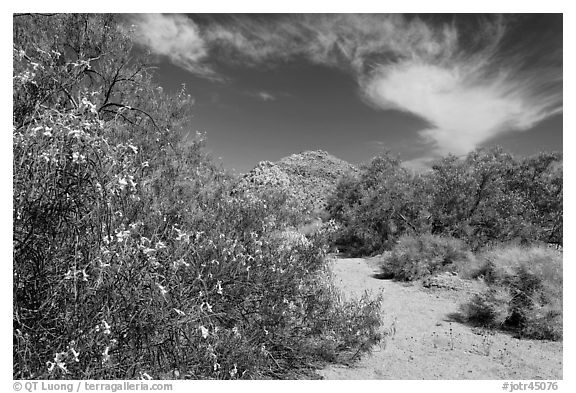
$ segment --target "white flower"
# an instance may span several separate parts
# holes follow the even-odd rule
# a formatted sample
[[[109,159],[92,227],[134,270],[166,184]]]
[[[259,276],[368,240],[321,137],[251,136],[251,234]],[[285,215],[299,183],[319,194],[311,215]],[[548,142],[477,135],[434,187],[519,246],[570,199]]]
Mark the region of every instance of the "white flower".
[[[110,355],[108,354],[109,350],[109,348],[107,345],[106,347],[102,354],[102,364],[104,364],[108,363],[110,359]]]
[[[65,364],[63,360],[64,360],[66,353],[64,352],[60,352],[62,353],[56,353],[54,357],[54,362],[50,362],[50,361],[46,362],[48,369],[48,370],[51,374],[53,370],[55,366],[57,367],[65,373],[68,373],[68,371]]]
[[[98,114],[98,112],[96,108],[96,105],[87,100],[84,96],[81,101],[84,106],[90,109],[90,111],[96,114]]]
[[[82,136],[85,135],[84,131],[80,130],[73,130],[69,132],[68,131],[68,136],[71,136],[78,139]]]
[[[189,236],[187,233],[176,228],[174,228],[177,233],[176,241],[182,241],[189,242]]]
[[[16,76],[21,82],[25,83],[29,81],[32,81],[33,84],[36,84],[35,80],[34,82],[33,80],[36,75],[36,74],[27,70],[22,73]]]
[[[181,258],[181,259],[177,261],[178,265],[179,266],[184,265],[182,266],[189,267],[190,265],[190,264],[186,262]]]
[[[134,182],[134,176],[130,175],[128,175],[128,182],[130,183],[130,187],[133,189],[135,189],[137,184],[138,183]]]
[[[155,249],[146,247],[146,248],[143,249],[144,254],[149,255],[151,253],[156,251]]]
[[[156,284],[158,288],[159,288],[162,295],[163,296],[165,296],[168,292],[168,290],[167,290],[161,285],[157,283]]]
[[[229,372],[231,377],[233,378],[237,375],[238,369],[237,371],[237,366],[238,365],[234,364],[234,368]]]
[[[104,327],[104,334],[109,334],[111,333],[110,326],[105,320],[102,320],[102,324]]]
[[[73,357],[74,355],[74,360],[75,362],[79,362],[78,356],[79,358],[79,352],[77,352],[74,348],[70,348],[70,352],[71,350]]]
[[[117,242],[121,243],[122,242],[131,235],[129,230],[124,230],[126,231],[121,231],[116,234],[117,240]]]
[[[200,328],[201,332],[203,338],[205,339],[207,338],[209,334],[209,330],[205,327],[201,325],[199,328]]]

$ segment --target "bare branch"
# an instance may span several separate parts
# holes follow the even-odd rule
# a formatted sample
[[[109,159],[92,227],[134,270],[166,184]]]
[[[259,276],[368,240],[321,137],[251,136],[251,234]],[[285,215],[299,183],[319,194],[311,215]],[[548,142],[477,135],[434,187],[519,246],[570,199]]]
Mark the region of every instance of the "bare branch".
[[[122,104],[116,103],[107,103],[103,105],[98,109],[99,113],[109,107],[114,106],[119,108],[123,108],[141,113],[148,117],[156,129],[160,130],[160,129],[157,125],[152,116],[143,110]],[[105,110],[109,112],[113,112],[117,113],[117,111]]]
[[[54,16],[59,14],[53,13],[15,13],[14,15],[13,13],[13,18],[25,16],[44,16],[49,17]]]

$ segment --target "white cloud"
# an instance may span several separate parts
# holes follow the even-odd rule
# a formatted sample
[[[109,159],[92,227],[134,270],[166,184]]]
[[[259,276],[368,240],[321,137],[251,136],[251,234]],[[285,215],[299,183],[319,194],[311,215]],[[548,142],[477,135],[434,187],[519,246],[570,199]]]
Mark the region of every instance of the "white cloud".
[[[405,62],[389,67],[384,67],[364,84],[363,88],[369,100],[382,109],[396,109],[414,114],[429,122],[431,127],[420,132],[422,136],[435,144],[440,153],[451,152],[455,154],[461,154],[472,150],[481,143],[507,128],[524,120],[524,124],[530,123],[526,117],[530,115],[525,104],[520,97],[511,93],[508,86],[504,84],[484,83],[479,84],[473,80],[474,76],[457,67],[446,68],[441,66],[409,62]]]
[[[419,132],[426,141],[432,142],[437,154],[453,153],[458,155],[466,153],[494,137],[505,132],[528,129],[543,119],[561,110],[562,95],[561,90],[543,97],[534,89],[535,80],[517,80],[511,74],[497,75],[486,78],[482,70],[465,63],[456,62],[449,65],[428,64],[417,61],[408,61],[389,66],[384,66],[362,83],[362,87],[369,101],[381,109],[395,109],[411,113],[429,122],[430,127]]]
[[[276,100],[276,96],[269,92],[265,91],[261,90],[263,91],[248,92],[247,94],[250,96],[266,102],[270,101],[274,101]]]
[[[561,89],[540,89],[551,80],[562,81],[561,69],[538,70],[530,74],[521,73],[522,54],[511,54],[508,64],[498,57],[498,50],[506,33],[506,25],[503,18],[497,16],[479,23],[474,32],[474,38],[464,46],[461,39],[462,34],[454,24],[433,25],[418,18],[409,18],[399,15],[377,15],[344,14],[340,15],[303,15],[253,23],[241,17],[236,18],[232,24],[211,26],[208,42],[222,46],[236,54],[239,60],[252,65],[266,65],[298,56],[305,57],[313,62],[346,69],[358,80],[363,95],[369,103],[379,109],[393,109],[411,113],[427,121],[430,127],[420,131],[423,141],[431,143],[439,155],[445,153],[464,154],[501,133],[527,129],[548,116],[561,110]]]
[[[206,77],[215,77],[216,75],[212,69],[203,63],[206,59],[208,55],[206,44],[196,24],[187,17],[180,15],[146,14],[134,14],[130,18],[135,27],[135,39],[138,43],[147,47],[155,54],[168,57],[175,64],[195,74]]]
[[[506,18],[497,16],[480,21],[469,30],[474,34],[463,32],[455,23],[433,24],[416,17],[373,14],[309,14],[262,18],[233,16],[198,27],[190,18],[173,15],[137,15],[138,40],[156,53],[167,56],[175,63],[200,76],[217,78],[208,63],[212,56],[219,56],[219,60],[260,68],[273,67],[280,62],[296,58],[304,58],[311,62],[344,69],[356,78],[365,101],[378,109],[408,112],[428,122],[429,126],[420,132],[423,141],[432,145],[436,154],[463,154],[503,133],[528,129],[547,117],[562,111],[562,49],[548,54],[552,61],[534,65],[534,51],[528,65],[525,56],[527,47],[499,52],[507,32]],[[261,90],[252,95],[264,101],[274,100],[275,96]]]

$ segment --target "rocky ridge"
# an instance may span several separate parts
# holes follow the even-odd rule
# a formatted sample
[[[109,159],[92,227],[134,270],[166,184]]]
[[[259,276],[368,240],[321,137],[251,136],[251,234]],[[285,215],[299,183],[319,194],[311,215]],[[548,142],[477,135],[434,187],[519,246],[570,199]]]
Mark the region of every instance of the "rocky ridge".
[[[234,188],[234,192],[247,191],[264,191],[268,189],[286,191],[291,198],[295,198],[302,207],[314,211],[320,211],[324,209],[328,197],[335,189],[339,179],[348,174],[355,174],[359,171],[351,164],[320,150],[316,151],[306,151],[286,157],[275,163],[267,161],[260,162],[255,168],[241,177]]]

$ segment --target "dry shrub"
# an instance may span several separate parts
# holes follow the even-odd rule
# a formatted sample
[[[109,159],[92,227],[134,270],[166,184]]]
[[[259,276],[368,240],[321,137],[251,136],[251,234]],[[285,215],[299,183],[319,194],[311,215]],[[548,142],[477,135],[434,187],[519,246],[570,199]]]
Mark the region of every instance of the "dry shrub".
[[[437,273],[449,271],[458,271],[460,267],[465,265],[472,257],[470,252],[462,241],[452,238],[433,235],[421,235],[419,236],[403,236],[384,260],[381,267],[384,276],[404,281],[409,281],[416,280],[433,275]]]
[[[484,262],[478,269],[475,275],[483,278],[490,288],[485,292],[475,296],[470,302],[462,306],[463,313],[469,321],[482,325],[510,329],[525,337],[558,340],[562,338],[562,288],[563,284],[562,265],[562,252],[545,246],[520,247],[516,246],[501,246],[486,252],[479,258]]]

